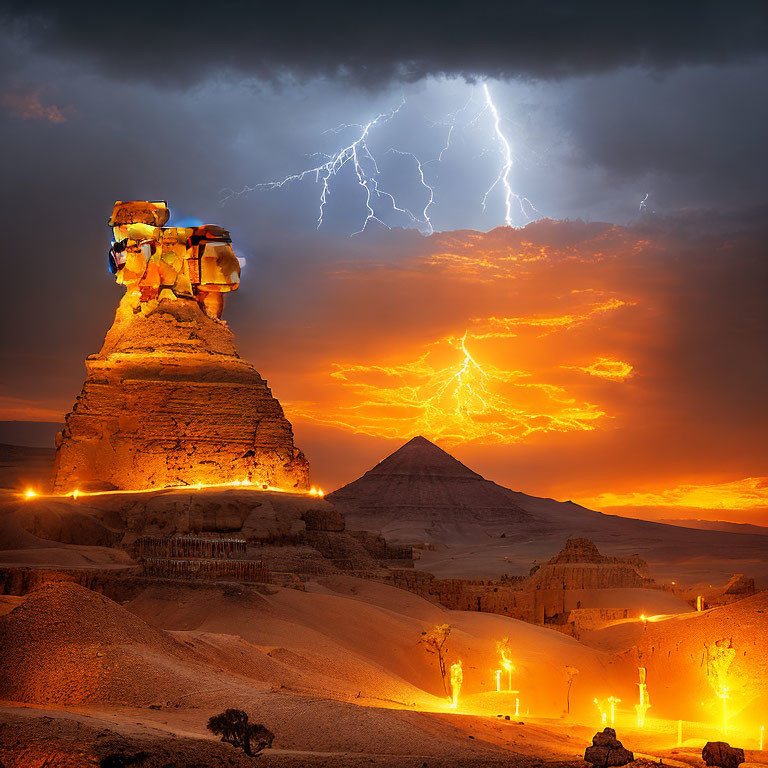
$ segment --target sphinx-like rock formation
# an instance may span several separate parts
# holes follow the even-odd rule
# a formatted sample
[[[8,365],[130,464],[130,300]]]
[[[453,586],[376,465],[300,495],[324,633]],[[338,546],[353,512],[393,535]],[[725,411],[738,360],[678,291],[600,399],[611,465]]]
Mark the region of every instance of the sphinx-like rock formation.
[[[237,353],[232,332],[220,318],[224,295],[240,286],[240,263],[231,247],[229,233],[217,226],[165,227],[171,213],[164,202],[116,202],[109,223],[115,236],[109,255],[110,269],[126,290],[101,351],[86,360],[87,379],[58,439],[53,481],[54,491],[155,488],[180,485],[219,484],[247,481],[257,487],[299,491],[308,489],[308,461],[294,445],[292,428],[263,378]]]
[[[308,488],[308,461],[294,445],[292,428],[264,378],[236,352],[233,334],[223,322],[208,316],[195,299],[164,299],[151,306],[139,305],[126,293],[100,352],[86,359],[87,378],[57,442],[53,481],[55,491],[150,488],[178,485],[213,484],[248,479],[253,485],[302,490]]]

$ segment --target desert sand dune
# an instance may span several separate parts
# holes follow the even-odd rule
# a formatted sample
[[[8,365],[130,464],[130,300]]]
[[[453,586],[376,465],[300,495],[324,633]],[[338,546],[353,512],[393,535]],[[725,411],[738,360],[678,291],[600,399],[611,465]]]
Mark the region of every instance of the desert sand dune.
[[[435,660],[418,644],[422,633],[437,624],[449,624],[454,628],[449,643],[451,662],[461,659],[465,670],[463,691],[468,694],[496,692],[495,670],[499,667],[496,642],[509,636],[518,669],[514,680],[526,689],[527,705],[543,716],[558,716],[565,707],[565,664],[580,665],[583,674],[573,693],[574,707],[591,708],[589,694],[605,672],[600,655],[562,634],[497,615],[444,610],[404,591],[347,577],[345,588],[351,591],[358,582],[361,593],[371,595],[377,604],[365,601],[360,593],[347,597],[339,594],[340,579],[332,578],[337,592],[313,593],[282,589],[263,596],[248,593],[246,597],[222,595],[217,588],[181,592],[175,588],[151,588],[125,606],[149,622],[174,632],[180,640],[189,631],[238,636],[301,673],[304,691],[314,685],[317,693],[332,690],[340,697],[359,694],[364,701],[379,701],[392,706],[414,706],[420,709],[447,710],[446,700]],[[280,677],[279,685],[290,684]]]
[[[9,602],[6,615],[0,617],[0,696],[20,704],[74,709],[92,718],[90,726],[107,734],[102,739],[164,744],[163,738],[211,740],[204,727],[208,716],[229,706],[241,707],[276,733],[274,765],[293,765],[308,751],[307,765],[345,765],[344,760],[365,758],[381,765],[422,765],[396,762],[406,756],[450,766],[452,760],[468,759],[480,767],[504,756],[529,755],[551,760],[576,760],[600,720],[592,698],[621,697],[617,722],[636,744],[669,748],[673,736],[633,730],[636,666],[647,666],[653,717],[717,722],[716,700],[700,658],[706,644],[731,636],[738,653],[732,667],[734,716],[751,723],[765,706],[763,691],[768,690],[764,618],[768,613],[765,594],[726,607],[659,620],[624,622],[628,630],[618,643],[605,641],[601,651],[559,633],[494,614],[450,611],[383,584],[336,576],[322,579],[308,591],[228,584],[202,586],[167,582],[148,587],[124,607],[74,584],[52,584]],[[456,711],[444,695],[435,661],[418,643],[421,633],[439,623],[451,624],[447,658],[463,660],[464,682]],[[497,640],[508,636],[515,666],[512,679],[516,693],[496,690]],[[566,705],[566,665],[579,669],[571,693],[571,720],[559,720]],[[525,726],[514,724],[515,699]],[[751,686],[752,698],[735,695]],[[15,724],[15,737],[27,726]]]
[[[0,641],[6,650],[2,659],[1,696],[20,703],[80,707],[94,716],[115,717],[120,722],[136,716],[136,706],[151,704],[159,709],[142,712],[141,717],[172,733],[193,733],[204,738],[206,716],[227,706],[241,706],[277,733],[276,748],[317,752],[434,756],[501,756],[498,734],[488,742],[481,732],[469,739],[466,725],[457,724],[453,715],[431,714],[370,697],[353,703],[334,699],[339,679],[357,679],[374,691],[396,690],[399,696],[411,691],[434,710],[450,711],[446,701],[405,683],[400,675],[417,673],[416,667],[425,666],[425,678],[437,675],[426,657],[413,648],[420,624],[357,600],[329,595],[326,603],[315,604],[320,596],[279,589],[254,611],[255,598],[250,595],[239,612],[219,594],[221,622],[241,626],[241,634],[275,634],[281,641],[292,639],[291,648],[280,647],[274,657],[235,635],[225,636],[186,630],[171,634],[152,626],[106,598],[73,584],[51,584],[32,593],[0,621]],[[379,634],[371,634],[367,644],[373,649],[396,641],[396,632],[405,630],[409,620],[410,628],[396,652],[384,655],[380,663],[353,651],[363,634],[379,625]],[[142,604],[146,613],[173,598],[182,606],[170,623],[180,622],[186,606],[205,603],[211,595],[184,603],[183,589],[175,586],[173,595],[149,595],[132,603],[134,611]],[[291,677],[318,688],[317,692],[288,693]],[[525,625],[532,635],[555,634]],[[343,605],[349,609],[346,622],[339,624]],[[555,636],[560,645],[577,645],[573,641]],[[406,647],[414,660],[413,669],[401,648]],[[469,637],[470,626],[456,631]],[[204,623],[216,621],[212,610]],[[313,666],[324,657],[325,667]],[[500,617],[500,624],[515,624]]]

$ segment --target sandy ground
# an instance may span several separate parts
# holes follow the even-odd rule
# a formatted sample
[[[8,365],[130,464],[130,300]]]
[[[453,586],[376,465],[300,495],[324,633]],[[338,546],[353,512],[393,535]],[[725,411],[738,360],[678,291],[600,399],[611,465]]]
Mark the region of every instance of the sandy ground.
[[[0,696],[6,703],[0,711],[0,758],[7,765],[45,765],[56,747],[55,765],[95,765],[108,751],[143,750],[180,761],[146,765],[241,765],[235,749],[215,741],[204,727],[209,716],[231,706],[242,708],[276,734],[274,748],[264,759],[271,765],[483,766],[561,762],[577,764],[601,719],[593,700],[621,694],[615,723],[623,743],[639,755],[664,757],[664,763],[701,765],[696,756],[705,740],[721,738],[716,711],[682,706],[679,693],[690,690],[717,703],[698,662],[698,646],[738,626],[733,640],[739,650],[750,641],[749,653],[733,661],[734,691],[751,686],[751,700],[735,699],[729,739],[749,749],[757,746],[759,712],[764,712],[768,678],[757,662],[766,657],[766,594],[712,611],[616,624],[591,637],[593,648],[556,632],[495,615],[449,611],[387,585],[345,577],[319,579],[307,592],[278,588],[262,591],[234,583],[193,588],[169,582],[152,586],[123,606],[74,584],[50,584],[22,598],[4,598],[0,603]],[[435,660],[418,643],[422,631],[441,623],[450,623],[448,661],[463,660],[464,681],[456,710],[444,696]],[[667,643],[682,645],[675,666],[647,661],[651,701],[658,715],[639,730],[634,721],[634,675],[638,652],[661,660]],[[515,662],[514,693],[496,691],[496,640],[509,637]],[[571,716],[564,716],[567,700],[566,664],[578,668],[570,696]],[[684,718],[683,746],[678,750],[676,714]],[[749,762],[768,764],[764,754],[752,753]],[[22,743],[32,759],[19,762]]]
[[[108,756],[147,754],[136,766],[242,766],[255,762],[207,732],[206,719],[228,707],[242,708],[275,733],[274,747],[257,760],[272,766],[379,766],[396,768],[567,765],[583,767],[582,752],[603,722],[595,699],[607,714],[613,696],[618,737],[639,757],[663,758],[665,765],[701,767],[700,750],[705,741],[724,739],[747,750],[748,764],[768,765],[767,754],[758,752],[760,728],[768,719],[768,593],[698,614],[673,595],[655,590],[591,590],[572,598],[651,617],[614,622],[575,640],[557,632],[493,614],[450,611],[387,584],[334,575],[307,583],[306,591],[235,584],[190,585],[158,579],[121,605],[75,584],[51,583],[22,597],[0,596],[0,762],[4,766],[97,766]],[[130,558],[110,544],[115,532],[108,514],[90,515],[86,505],[54,500],[29,519],[8,510],[19,498],[0,496],[0,565],[117,570],[131,565]],[[666,541],[663,527],[626,529],[624,523],[602,530],[607,554],[650,554],[656,577],[702,580],[767,566],[758,538],[726,533],[685,532]],[[565,540],[551,531],[534,540],[510,537],[426,552],[420,566],[442,574],[527,571],[533,559],[551,556]],[[462,661],[463,681],[455,710],[445,693],[436,658],[419,643],[423,633],[442,623],[452,626],[445,650],[448,665]],[[727,734],[723,735],[723,707],[708,673],[707,649],[719,643],[735,648],[728,671]],[[507,637],[514,666],[511,692],[505,672],[497,692],[498,642]],[[638,669],[646,668],[650,706],[644,728],[637,727]],[[697,548],[700,535],[709,536],[705,555]],[[578,670],[568,691],[568,668]],[[645,536],[647,552],[635,545]],[[551,514],[569,511],[559,504]]]

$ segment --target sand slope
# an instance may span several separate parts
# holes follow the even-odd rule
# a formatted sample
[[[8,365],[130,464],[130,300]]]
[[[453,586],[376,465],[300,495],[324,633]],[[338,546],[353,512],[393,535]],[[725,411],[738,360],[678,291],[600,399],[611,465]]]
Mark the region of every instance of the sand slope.
[[[448,611],[394,587],[347,577],[320,579],[320,585],[311,593],[285,589],[274,590],[272,595],[259,595],[246,588],[225,594],[220,587],[190,590],[161,586],[151,588],[125,606],[148,622],[173,631],[176,638],[220,647],[220,653],[232,654],[235,635],[284,666],[263,672],[280,672],[279,678],[260,677],[266,682],[370,704],[397,705],[449,711],[435,659],[418,644],[423,632],[443,622],[453,625],[448,656],[450,664],[460,659],[464,666],[464,696],[495,692],[495,671],[499,666],[496,642],[509,636],[517,664],[516,686],[525,689],[526,705],[542,715],[558,716],[565,706],[565,665],[578,664],[583,672],[573,691],[572,706],[590,708],[593,689],[605,675],[602,655],[559,633],[498,615]]]
[[[0,645],[4,650],[0,657],[0,697],[18,701],[76,704],[90,702],[152,703],[164,695],[177,695],[198,689],[202,670],[196,669],[193,656],[171,637],[151,627],[103,596],[72,583],[60,582],[47,585],[31,593],[18,607],[0,618]]]
[[[619,695],[627,701],[636,701],[636,667],[646,666],[654,717],[680,718],[718,723],[722,721],[722,699],[718,699],[708,670],[713,658],[712,652],[714,644],[732,645],[735,651],[727,676],[728,706],[733,725],[763,725],[768,708],[768,591],[723,607],[650,621],[645,627],[641,621],[620,622],[592,634],[588,642],[604,647],[617,649],[610,665]]]

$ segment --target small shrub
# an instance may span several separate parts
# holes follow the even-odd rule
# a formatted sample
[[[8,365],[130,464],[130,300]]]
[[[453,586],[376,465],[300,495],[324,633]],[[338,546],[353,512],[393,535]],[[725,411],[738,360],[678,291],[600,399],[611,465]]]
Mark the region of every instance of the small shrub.
[[[243,749],[246,755],[252,756],[259,754],[264,748],[270,748],[275,735],[261,724],[249,723],[247,713],[241,710],[233,709],[227,709],[226,711],[209,719],[207,728],[216,735],[221,736],[221,740]]]

